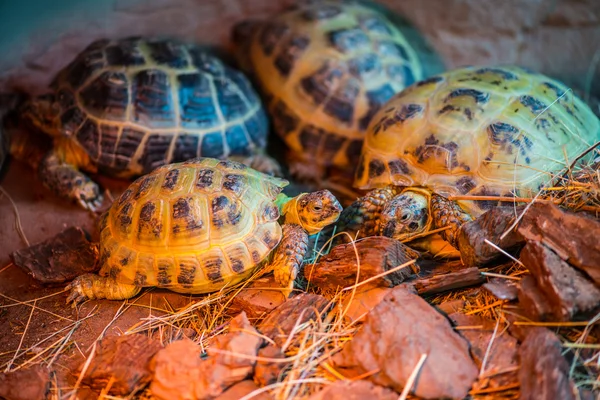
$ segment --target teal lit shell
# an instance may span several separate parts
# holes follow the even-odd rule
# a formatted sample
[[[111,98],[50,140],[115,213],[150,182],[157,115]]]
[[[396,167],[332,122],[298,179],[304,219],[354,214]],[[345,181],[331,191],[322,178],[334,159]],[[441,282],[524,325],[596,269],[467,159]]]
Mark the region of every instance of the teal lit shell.
[[[52,85],[58,100],[63,133],[74,138],[85,150],[100,169],[117,175],[130,176],[146,173],[159,166],[196,157],[226,157],[230,155],[250,155],[254,149],[264,147],[268,130],[267,117],[258,96],[245,76],[240,72],[229,67],[197,45],[172,40],[128,38],[114,41],[102,40],[93,43],[79,54],[77,58],[58,74]]]
[[[442,195],[534,196],[555,173],[568,167],[581,153],[600,140],[600,122],[589,107],[563,84],[544,75],[513,66],[471,67],[453,70],[427,79],[414,84],[388,102],[374,118],[368,130],[354,184],[361,190],[390,185],[427,187]],[[497,203],[490,201],[462,201],[462,205],[475,215]]]
[[[367,126],[378,109],[396,93],[423,77],[423,68],[415,50],[402,32],[382,12],[357,2],[324,0],[315,2],[299,3],[296,7],[262,21],[248,21],[237,26],[233,36],[239,44],[242,61],[251,72],[262,92],[273,122],[274,129],[295,155],[325,166],[330,165],[345,169],[353,168],[358,158]]]
[[[138,179],[119,197],[102,217],[100,225],[100,255],[102,265],[100,275],[114,277],[119,283],[164,287],[174,291],[200,293],[218,290],[227,284],[233,284],[247,278],[278,244],[282,237],[282,229],[278,221],[280,213],[273,200],[289,182],[282,179],[266,175],[237,162],[202,158],[161,167]]]

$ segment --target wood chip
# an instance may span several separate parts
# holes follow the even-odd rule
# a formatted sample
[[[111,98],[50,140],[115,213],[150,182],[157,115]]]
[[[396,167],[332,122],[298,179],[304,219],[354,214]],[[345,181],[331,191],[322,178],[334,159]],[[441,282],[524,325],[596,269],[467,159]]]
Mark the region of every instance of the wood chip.
[[[421,279],[417,279],[412,283],[420,295],[431,295],[451,290],[458,289],[481,284],[481,283],[485,282],[485,277],[480,272],[478,268],[471,267],[473,268],[465,268],[461,270],[444,274],[436,275],[429,278]]]

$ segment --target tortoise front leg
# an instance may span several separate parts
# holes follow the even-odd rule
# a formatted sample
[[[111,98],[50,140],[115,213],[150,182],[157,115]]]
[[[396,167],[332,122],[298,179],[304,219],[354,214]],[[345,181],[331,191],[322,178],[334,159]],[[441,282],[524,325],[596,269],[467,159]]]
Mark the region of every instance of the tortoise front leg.
[[[85,274],[75,278],[65,289],[72,291],[67,299],[67,303],[73,302],[73,306],[86,300],[100,299],[117,300],[122,300],[132,298],[140,292],[141,287],[133,285],[118,283],[114,278],[108,277],[102,277],[95,274]]]
[[[449,226],[450,228],[440,232],[441,236],[454,247],[457,248],[457,236],[458,230],[464,223],[472,220],[471,216],[463,210],[457,203],[437,194],[432,194],[431,203],[431,210],[433,221],[432,221],[435,229],[443,228]]]
[[[293,288],[294,281],[301,267],[308,249],[308,234],[303,228],[296,224],[284,224],[282,228],[283,230],[283,236],[281,241],[275,250],[271,261],[267,267],[266,272],[273,270],[276,282],[288,290],[288,294]]]
[[[85,209],[96,211],[102,203],[103,197],[98,185],[94,182],[86,175],[80,171],[73,165],[62,161],[58,154],[53,151],[49,151],[43,158],[39,166],[39,175],[44,185],[61,198],[67,198],[75,200]]]

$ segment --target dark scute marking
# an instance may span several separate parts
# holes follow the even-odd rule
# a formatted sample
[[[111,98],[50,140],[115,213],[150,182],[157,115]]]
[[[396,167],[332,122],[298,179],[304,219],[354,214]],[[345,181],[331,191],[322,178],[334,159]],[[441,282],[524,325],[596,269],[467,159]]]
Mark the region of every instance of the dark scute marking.
[[[282,23],[276,22],[269,22],[264,25],[262,30],[259,35],[259,43],[262,48],[263,52],[267,55],[271,55],[275,47],[279,40],[287,34],[290,30],[288,26]]]
[[[244,265],[242,261],[238,259],[231,257],[230,256],[230,261],[232,269],[235,273],[241,273],[245,271]]]
[[[404,160],[398,159],[387,162],[390,171],[392,175],[398,175],[402,174],[406,175],[409,174],[410,170],[407,164]]]
[[[224,178],[222,185],[225,190],[231,191],[235,193],[239,196],[243,191],[247,183],[246,179],[244,175],[234,174],[227,174]]]
[[[225,196],[222,195],[217,197],[212,200],[212,205],[211,205],[213,213],[217,213],[220,211],[224,210],[225,208],[226,207],[230,205],[230,203],[229,199]]]
[[[309,95],[313,99],[314,103],[318,105],[323,103],[335,87],[337,82],[343,77],[343,71],[338,68],[334,68],[327,63],[313,74],[305,77],[300,82],[300,84],[305,93]]]
[[[188,45],[187,50],[192,60],[192,64],[199,70],[204,73],[217,77],[224,75],[224,66],[222,62],[217,58],[209,54],[202,46],[194,45]]]
[[[418,104],[409,104],[407,105],[403,105],[402,108],[398,109],[393,113],[389,113],[381,118],[374,127],[374,135],[377,135],[380,131],[384,131],[397,124],[402,123],[408,119],[412,118],[423,110],[422,106]]]
[[[418,86],[418,87],[440,82],[444,80],[444,78],[440,76],[434,76],[420,81],[415,85]]]
[[[147,281],[147,277],[146,275],[139,272],[139,271],[137,272],[136,272],[133,284],[137,286],[145,286]]]
[[[193,284],[197,268],[196,265],[189,263],[185,263],[183,262],[179,264],[180,268],[180,273],[177,278],[177,282],[180,284],[185,284],[189,285]]]
[[[507,142],[508,141],[512,141],[515,136],[519,134],[519,129],[507,123],[499,122],[488,125],[488,135],[492,143],[499,145]]]
[[[413,70],[411,69],[409,65],[388,65],[386,68],[387,75],[391,80],[398,81],[402,82],[403,86],[406,87],[411,85],[415,82],[415,78]]]
[[[85,107],[94,110],[96,114],[106,119],[121,121],[125,119],[129,98],[128,79],[126,74],[121,72],[106,71],[101,74],[80,91],[80,98]]]
[[[473,114],[470,108],[466,107],[463,112],[465,116],[466,116],[468,120],[472,120],[473,116]]]
[[[210,169],[202,169],[198,171],[198,178],[196,184],[197,187],[202,189],[205,188],[212,186],[213,182],[214,172],[214,170]]]
[[[252,149],[249,141],[242,126],[238,124],[228,127],[225,133],[226,140],[230,150],[230,154],[235,155],[249,155]]]
[[[276,239],[272,237],[271,231],[267,230],[266,230],[261,238],[267,247],[271,249],[275,247],[277,244],[278,243]]]
[[[181,123],[182,128],[193,129],[204,129],[214,127],[220,124],[212,94],[213,90],[206,75],[198,73],[190,73],[177,76],[179,93],[179,104]]]
[[[171,190],[176,186],[179,176],[179,170],[177,169],[171,169],[165,176],[165,178],[163,183],[162,188]]]
[[[112,265],[110,269],[108,275],[110,278],[115,279],[117,278],[121,271],[121,269],[116,266]]]
[[[148,176],[141,179],[138,189],[139,190],[135,193],[134,198],[136,200],[143,196],[150,190],[151,186],[155,179],[156,178],[152,176]]]
[[[164,264],[160,262],[158,264],[157,280],[159,285],[168,285],[171,283],[171,279],[169,275],[170,264]]]
[[[257,250],[253,250],[251,256],[252,256],[252,260],[254,264],[258,264],[261,260],[261,258],[259,252]]]
[[[273,204],[270,204],[264,208],[263,211],[263,216],[264,220],[269,221],[273,221],[277,220],[280,216],[280,213],[278,207]]]
[[[478,104],[483,103],[487,103],[490,97],[489,93],[485,93],[478,90],[467,88],[460,88],[452,91],[448,96],[446,100],[447,101],[450,99],[458,97],[467,96],[472,97]]]
[[[369,17],[364,17],[360,19],[360,23],[363,28],[368,31],[372,33],[376,33],[382,35],[393,35],[389,27],[389,24],[380,17],[372,16],[367,16]]]
[[[244,123],[247,132],[256,147],[260,148],[264,148],[266,145],[267,137],[269,130],[269,123],[267,115],[265,109],[262,107],[260,107],[253,116],[246,119]]]
[[[273,123],[275,131],[280,135],[284,137],[296,130],[299,122],[299,119],[294,113],[283,101],[279,100],[273,107]]]
[[[174,226],[173,224],[172,230],[173,234],[177,234],[181,232],[181,226],[177,224],[175,224]]]
[[[215,78],[213,81],[217,95],[218,102],[221,112],[225,121],[230,121],[244,117],[248,112],[249,110],[240,91],[237,90],[237,85],[232,81],[223,77],[224,78]]]
[[[329,32],[329,39],[332,45],[338,49],[339,51],[344,53],[349,51],[358,49],[365,46],[369,45],[369,38],[361,29],[357,28],[352,28],[350,29],[341,29]]]
[[[129,166],[145,135],[145,132],[128,127],[124,127],[119,139],[115,152],[115,167],[119,170],[124,170]]]
[[[339,6],[328,4],[317,4],[302,13],[302,18],[308,21],[313,21],[330,19],[340,14],[342,10]]]
[[[302,147],[306,152],[310,152],[314,153],[318,149],[320,142],[321,138],[324,134],[323,130],[312,125],[305,125],[299,135],[300,142]]]
[[[134,77],[132,85],[133,115],[133,121],[140,124],[153,128],[161,128],[174,127],[176,123],[175,112],[171,89],[171,85],[167,74],[161,70],[153,69],[155,70],[143,70],[137,73]]]
[[[275,59],[274,64],[277,69],[281,74],[283,76],[288,77],[296,62],[302,55],[310,43],[310,38],[303,36],[293,36],[281,44],[279,53]]]
[[[86,116],[79,107],[72,107],[68,109],[60,116],[62,128],[62,133],[68,136],[74,135],[78,130],[86,119]]]
[[[188,160],[199,156],[198,151],[199,139],[199,135],[194,133],[186,134],[188,133],[183,133],[177,136],[172,156],[170,162],[176,163]]]
[[[149,136],[145,145],[143,154],[140,160],[144,173],[148,173],[159,167],[168,163],[169,162],[168,153],[172,140],[174,140],[174,136],[170,134],[153,134]]]
[[[353,58],[348,61],[349,65],[350,73],[355,76],[359,78],[365,78],[372,74],[379,74],[382,70],[382,64],[380,59],[377,54],[371,53],[366,53]]]
[[[119,261],[122,266],[124,266],[128,265],[129,261],[130,261],[128,257],[126,257],[124,258]]]
[[[428,145],[437,145],[439,142],[439,140],[435,137],[433,133],[432,132],[425,140],[425,144]]]
[[[456,185],[458,189],[461,194],[465,194],[472,190],[476,185],[475,181],[471,178],[467,176],[463,176],[465,177],[462,177],[456,181]]]
[[[445,105],[442,109],[440,109],[438,113],[439,115],[444,114],[449,112],[458,111],[461,109],[449,104],[447,104],[449,105]]]
[[[381,175],[385,172],[385,165],[382,161],[375,159],[374,159],[369,162],[369,178],[373,178],[377,177]]]
[[[214,283],[219,282],[223,280],[221,271],[222,261],[220,258],[210,258],[205,265],[206,270],[206,274],[209,280]]]
[[[100,136],[98,126],[95,121],[87,119],[84,123],[79,130],[76,135],[77,140],[90,156],[93,159],[97,159],[99,156],[99,140]]]
[[[108,124],[100,124],[98,128],[100,136],[99,150],[98,165],[101,167],[113,167],[115,158],[116,147],[119,136],[119,128],[120,127]]]
[[[118,206],[121,206],[122,204],[130,199],[133,193],[134,192],[130,189],[126,189],[119,198],[119,199],[117,203]]]
[[[502,69],[496,68],[484,67],[486,68],[481,68],[475,71],[476,74],[494,73],[495,74],[501,75],[503,79],[508,80],[516,80],[518,79],[517,75],[516,75],[511,72]]]
[[[173,205],[173,211],[172,215],[174,219],[188,218],[190,215],[190,210],[189,199],[183,198],[179,198]]]
[[[336,156],[343,145],[345,143],[346,139],[340,136],[333,133],[327,133],[326,135],[324,131],[325,136],[320,157],[326,159],[331,159]]]
[[[133,206],[132,205],[131,203],[126,203],[123,207],[119,213],[119,217],[121,228],[126,229],[132,223],[132,219],[130,215],[129,215]]]
[[[142,207],[139,219],[144,222],[150,222],[154,213],[156,206],[154,203],[150,202],[146,202]]]
[[[223,160],[219,161],[218,166],[228,169],[243,170],[245,170],[249,167],[244,164],[239,162],[238,162],[230,160]]]
[[[556,85],[551,82],[544,82],[543,85],[549,88],[555,92],[557,97],[561,97],[564,95],[565,91],[561,89]]]
[[[139,47],[135,41],[126,41],[124,40],[113,45],[110,45],[105,48],[105,54],[108,64],[114,66],[122,66],[126,67],[143,65],[145,61],[144,57]]]
[[[519,101],[526,107],[530,109],[533,114],[537,115],[544,111],[546,109],[546,105],[544,103],[537,99],[531,96],[527,95],[524,95],[520,96]]]
[[[478,196],[494,196],[496,197],[501,195],[500,193],[489,188],[484,186],[469,195]],[[489,210],[494,208],[499,205],[499,201],[489,200],[478,200],[474,202],[476,202],[477,206],[483,210]]]
[[[351,141],[348,145],[346,149],[346,155],[351,165],[353,165],[357,162],[360,157],[361,152],[363,143],[363,141],[359,139],[356,139]]]
[[[205,134],[202,139],[201,146],[200,157],[210,157],[217,158],[221,157],[224,153],[224,146],[222,134],[219,130],[218,132],[214,132]]]
[[[353,80],[348,80],[342,84],[329,99],[325,104],[324,108],[324,112],[342,122],[350,123],[353,119],[354,115],[354,107],[355,101],[360,91],[359,85]]]
[[[148,42],[147,44],[150,49],[151,56],[159,65],[166,65],[175,68],[183,68],[188,67],[188,61],[186,57],[186,52],[181,43],[167,40],[160,40],[162,41]]]
[[[238,205],[237,203],[234,203],[229,206],[227,213],[227,219],[230,225],[237,225],[241,219],[242,214],[242,210]]]
[[[86,49],[71,63],[67,67],[66,79],[73,88],[78,88],[86,82],[93,73],[104,67],[103,53],[99,50],[88,50]]]

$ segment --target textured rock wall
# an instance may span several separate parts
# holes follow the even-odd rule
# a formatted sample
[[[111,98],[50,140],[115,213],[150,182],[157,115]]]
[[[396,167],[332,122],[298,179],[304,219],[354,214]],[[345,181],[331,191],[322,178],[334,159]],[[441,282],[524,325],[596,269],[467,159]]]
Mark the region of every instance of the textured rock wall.
[[[97,38],[144,34],[172,35],[214,44],[227,44],[231,25],[247,16],[257,17],[267,15],[284,7],[294,0],[22,0],[18,2],[0,2],[0,91],[16,87],[41,93],[55,72],[91,41]],[[600,0],[378,0],[414,24],[441,56],[448,67],[471,64],[516,63],[550,74],[579,89],[592,88],[591,93],[600,94]]]

